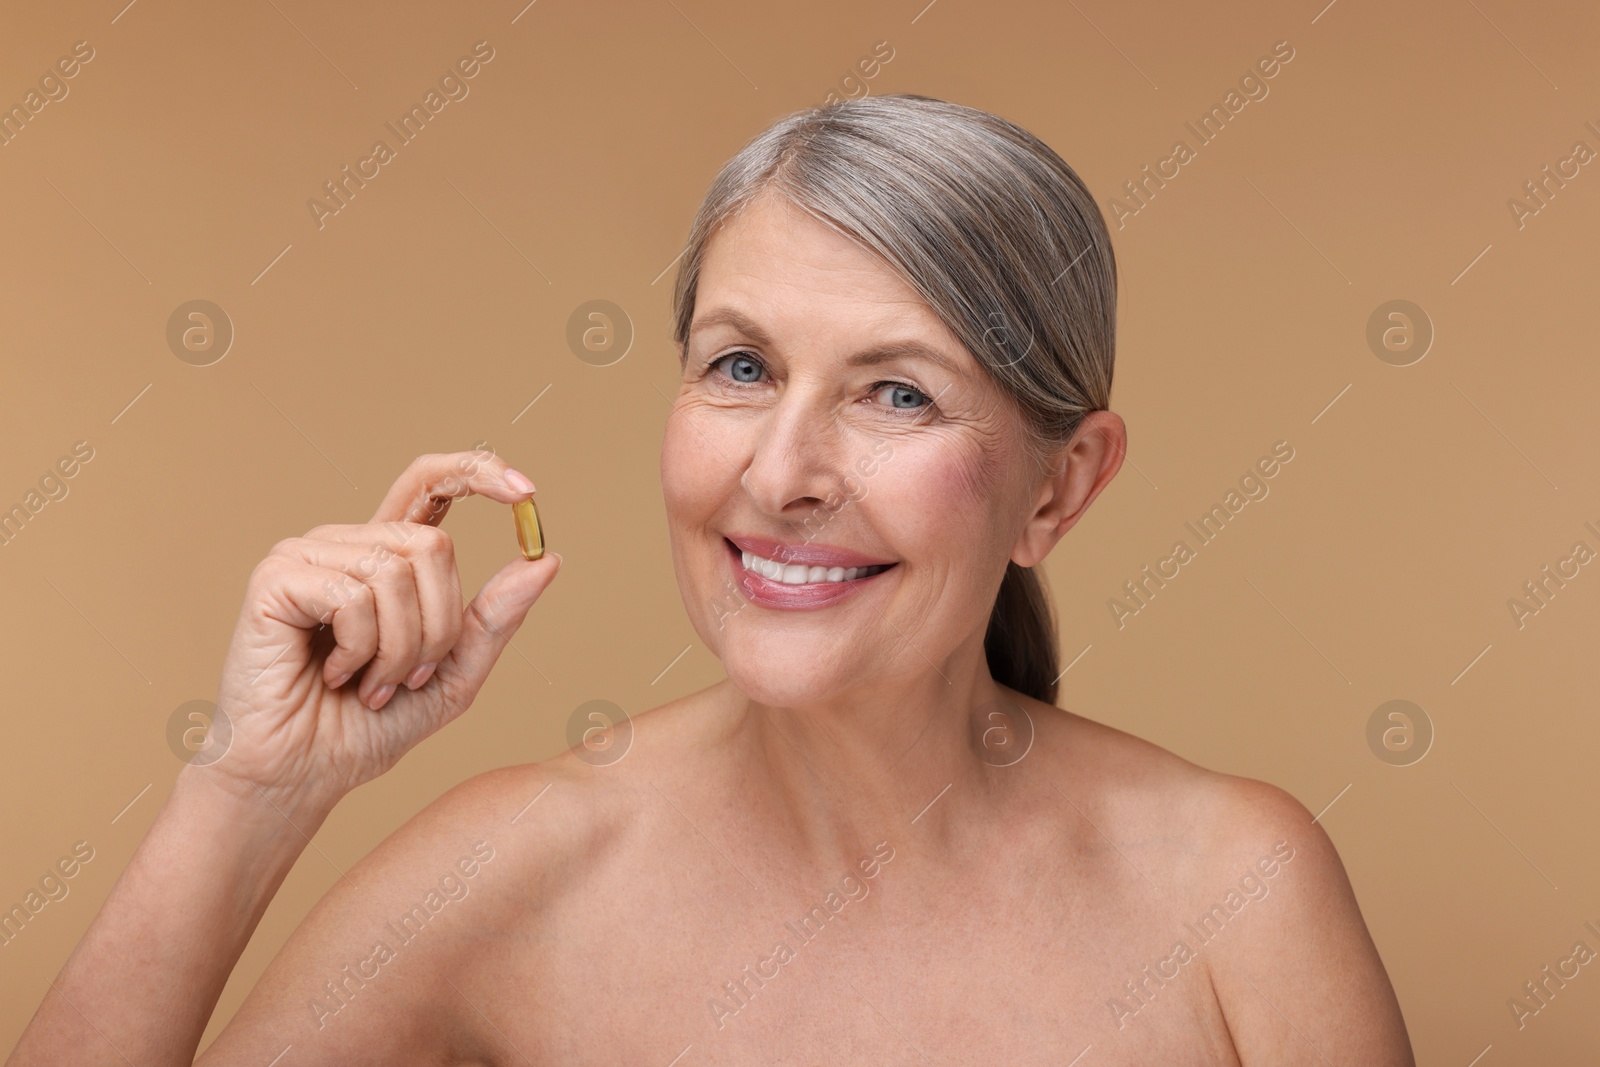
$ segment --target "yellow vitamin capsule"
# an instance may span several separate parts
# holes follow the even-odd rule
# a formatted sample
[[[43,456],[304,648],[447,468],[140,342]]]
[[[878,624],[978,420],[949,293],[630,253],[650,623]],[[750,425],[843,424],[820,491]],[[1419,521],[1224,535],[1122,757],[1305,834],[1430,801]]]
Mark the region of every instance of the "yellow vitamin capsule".
[[[512,504],[515,526],[521,550],[526,560],[538,560],[544,553],[544,540],[539,516],[532,498]]]

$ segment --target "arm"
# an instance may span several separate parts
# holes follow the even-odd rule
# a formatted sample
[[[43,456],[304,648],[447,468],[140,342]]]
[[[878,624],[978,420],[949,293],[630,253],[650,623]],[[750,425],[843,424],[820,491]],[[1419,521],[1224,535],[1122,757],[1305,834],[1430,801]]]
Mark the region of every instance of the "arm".
[[[9,1062],[16,1065],[75,1063],[189,1063],[226,981],[268,904],[326,814],[309,811],[289,813],[299,831],[261,797],[252,802],[191,765],[180,774],[175,788],[83,938],[54,982]]]
[[[1214,988],[1244,1067],[1293,1064],[1359,1063],[1381,1067],[1414,1067],[1415,1061],[1398,1001],[1363,919],[1348,877],[1330,839],[1304,806],[1281,789],[1260,782],[1234,778],[1214,824],[1221,828],[1209,856],[1212,899],[1197,910],[1197,916],[1235,891],[1240,913],[1202,954],[1209,956]]]
[[[185,767],[166,805],[61,972],[8,1061],[13,1064],[190,1063],[221,990],[258,921],[302,849],[343,794],[389,769],[409,748],[465,711],[525,615],[559,569],[559,556],[511,561],[491,578],[463,611],[450,538],[435,528],[454,497],[477,493],[508,503],[526,498],[531,488],[511,485],[506,463],[488,452],[421,456],[401,475],[368,525],[325,526],[280,543],[253,571],[222,672],[216,704],[231,724],[231,740],[219,759]],[[213,729],[202,755],[215,755],[223,731]]]
[[[549,868],[560,864],[567,832],[533,820],[510,824],[518,809],[559,775],[546,766],[491,771],[456,786],[404,825],[340,878],[294,931],[225,1028],[196,1064],[249,1064],[264,1067],[290,1047],[281,1065],[422,1062],[483,1063],[520,1060],[506,1041],[516,1016],[494,997],[508,988],[496,970],[497,955],[541,892]]]

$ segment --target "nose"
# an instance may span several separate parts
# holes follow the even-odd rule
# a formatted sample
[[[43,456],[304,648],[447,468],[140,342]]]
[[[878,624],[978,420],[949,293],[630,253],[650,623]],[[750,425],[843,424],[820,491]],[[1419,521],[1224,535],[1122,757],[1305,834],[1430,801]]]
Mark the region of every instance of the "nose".
[[[795,520],[843,490],[844,462],[844,433],[831,407],[832,399],[822,386],[807,386],[795,380],[763,415],[752,421],[748,460],[739,480],[751,499],[767,515]]]

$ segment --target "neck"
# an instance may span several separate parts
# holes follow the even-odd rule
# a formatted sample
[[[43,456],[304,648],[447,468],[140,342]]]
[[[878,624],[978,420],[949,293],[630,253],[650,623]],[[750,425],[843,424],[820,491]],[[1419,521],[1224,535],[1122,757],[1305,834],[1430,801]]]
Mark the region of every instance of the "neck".
[[[933,667],[921,661],[915,675],[889,674],[815,702],[779,707],[750,699],[728,685],[739,716],[735,733],[748,758],[748,780],[756,798],[773,806],[779,825],[791,826],[803,855],[826,868],[852,866],[879,842],[901,843],[913,836],[925,846],[955,848],[958,829],[996,789],[995,768],[1008,758],[995,747],[997,718],[989,713],[1000,710],[1014,733],[1028,733],[1016,698],[990,676],[980,640],[963,647]]]

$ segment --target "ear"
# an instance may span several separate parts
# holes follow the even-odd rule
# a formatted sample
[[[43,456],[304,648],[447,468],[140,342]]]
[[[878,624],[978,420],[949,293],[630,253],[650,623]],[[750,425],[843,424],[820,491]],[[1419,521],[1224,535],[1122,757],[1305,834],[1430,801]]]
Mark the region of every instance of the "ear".
[[[1052,466],[1045,470],[1034,500],[1034,507],[1009,558],[1020,566],[1031,567],[1041,562],[1072,527],[1119,470],[1126,452],[1126,427],[1120,416],[1104,409],[1086,414],[1071,439],[1052,457]]]

